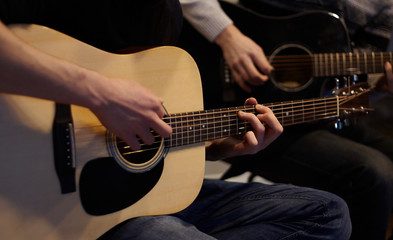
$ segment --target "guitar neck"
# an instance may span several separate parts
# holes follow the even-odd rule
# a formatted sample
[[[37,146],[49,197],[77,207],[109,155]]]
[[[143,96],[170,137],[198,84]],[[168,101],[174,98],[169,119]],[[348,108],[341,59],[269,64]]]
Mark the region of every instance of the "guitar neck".
[[[176,114],[170,115],[163,119],[173,128],[173,134],[165,140],[168,147],[173,147],[208,141],[225,137],[241,135],[250,129],[249,123],[238,118],[237,111],[242,111],[256,114],[255,106],[249,106],[235,107]],[[263,104],[270,108],[283,126],[294,125],[338,116],[339,112],[339,97],[330,97],[328,98],[319,98],[304,100],[299,100],[275,103]]]
[[[316,54],[312,55],[313,66],[313,75],[316,77],[337,76],[344,75],[362,74],[375,73],[384,73],[384,63],[388,61],[392,63],[393,57],[391,52],[382,52],[360,53],[330,53]]]

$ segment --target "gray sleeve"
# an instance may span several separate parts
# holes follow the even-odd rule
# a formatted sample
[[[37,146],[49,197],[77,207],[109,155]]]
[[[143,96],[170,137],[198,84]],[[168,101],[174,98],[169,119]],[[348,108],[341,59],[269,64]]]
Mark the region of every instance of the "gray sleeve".
[[[184,16],[198,32],[200,32],[205,38],[211,42],[228,26],[232,24],[233,22],[224,12],[220,6],[218,0],[180,0],[180,1]]]

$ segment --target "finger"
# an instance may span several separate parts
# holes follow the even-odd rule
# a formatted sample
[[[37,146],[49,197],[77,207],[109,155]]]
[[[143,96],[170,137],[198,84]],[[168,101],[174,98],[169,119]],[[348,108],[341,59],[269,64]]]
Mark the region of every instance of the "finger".
[[[388,81],[392,81],[393,79],[393,77],[392,66],[390,62],[386,62],[384,66],[385,66],[385,72],[387,76],[388,80]]]
[[[263,139],[257,139],[257,138],[254,132],[252,131],[248,131],[244,136],[244,140],[251,149],[256,146],[263,141],[261,140]],[[256,153],[254,152],[249,152],[252,153]]]
[[[283,128],[281,124],[272,111],[268,108],[264,106],[260,105],[256,105],[256,109],[260,114],[257,115],[257,116],[260,121],[265,123],[268,127],[277,131],[282,131]]]
[[[233,71],[233,76],[235,80],[239,86],[240,87],[246,92],[250,93],[252,91],[251,87],[247,85],[245,81],[242,79],[240,75],[234,72]]]
[[[137,136],[139,136],[141,138],[142,142],[148,145],[150,145],[154,143],[155,138],[153,134],[155,133],[150,130],[151,129],[143,128],[145,129],[140,129],[136,132]]]
[[[156,118],[152,120],[154,121],[153,122],[151,128],[158,134],[164,138],[165,138],[169,137],[172,133],[172,129],[170,125],[165,122],[160,118]]]
[[[251,113],[247,113],[240,111],[239,114],[239,118],[246,121],[250,123],[251,127],[252,127],[257,139],[260,139],[260,137],[263,137],[265,131],[265,127],[255,114]]]
[[[263,52],[262,50],[262,53],[254,56],[252,56],[254,62],[260,71],[267,75],[268,75],[272,72],[274,68],[270,63]]]
[[[246,70],[243,65],[243,59],[242,61],[241,59],[236,62],[232,63],[232,65],[230,67],[232,71],[233,72],[237,75],[238,75],[239,78],[243,79],[243,80],[248,78],[248,74]]]
[[[247,99],[246,100],[244,105],[254,105],[258,104],[257,100],[253,97],[251,97]]]
[[[128,136],[122,137],[120,138],[123,139],[129,146],[132,150],[136,151],[140,149],[140,143],[137,138],[136,136],[131,136],[132,135]]]
[[[242,62],[243,66],[243,67],[247,73],[247,77],[246,79],[248,83],[254,86],[259,86],[264,84],[268,79],[268,77],[266,76],[261,74],[261,73],[256,67],[253,62],[250,58],[249,58]]]

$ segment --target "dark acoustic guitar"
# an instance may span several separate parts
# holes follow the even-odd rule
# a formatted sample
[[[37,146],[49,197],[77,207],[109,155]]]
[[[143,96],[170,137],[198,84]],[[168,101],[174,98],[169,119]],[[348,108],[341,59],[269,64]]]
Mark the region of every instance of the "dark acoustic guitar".
[[[218,47],[204,39],[189,23],[185,22],[182,36],[179,45],[190,53],[196,61],[201,73],[206,107],[215,107],[228,104],[239,103],[249,95],[256,97],[262,102],[278,101],[322,96],[332,88],[336,87],[335,77],[350,76],[368,73],[384,73],[384,61],[392,61],[392,53],[352,53],[350,42],[346,26],[338,16],[332,13],[321,11],[310,11],[288,16],[272,17],[259,14],[240,5],[230,3],[225,1],[220,1],[222,8],[234,22],[241,31],[263,47],[264,51],[275,70],[271,75],[269,80],[264,86],[255,88],[251,94],[244,93],[232,80],[230,72],[223,59],[221,51]],[[343,83],[339,83],[339,86],[346,86],[347,80]]]

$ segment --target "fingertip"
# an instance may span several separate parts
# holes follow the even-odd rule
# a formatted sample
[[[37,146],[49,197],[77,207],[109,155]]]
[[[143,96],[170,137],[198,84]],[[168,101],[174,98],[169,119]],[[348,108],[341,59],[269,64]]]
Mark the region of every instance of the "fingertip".
[[[392,66],[390,62],[386,62],[385,65],[385,69],[389,71],[390,70],[392,70]]]
[[[250,97],[246,99],[245,104],[246,105],[253,105],[257,104],[257,102],[256,98],[252,97]]]

